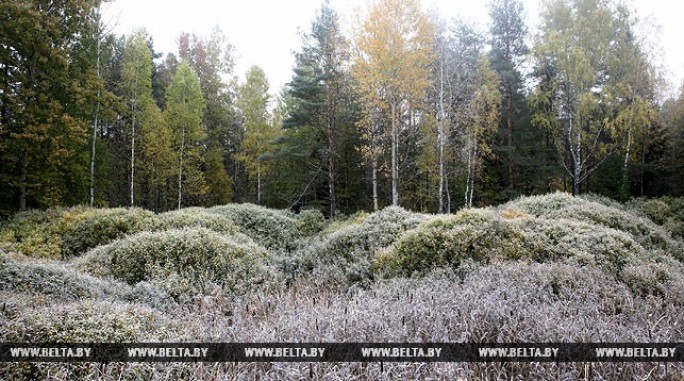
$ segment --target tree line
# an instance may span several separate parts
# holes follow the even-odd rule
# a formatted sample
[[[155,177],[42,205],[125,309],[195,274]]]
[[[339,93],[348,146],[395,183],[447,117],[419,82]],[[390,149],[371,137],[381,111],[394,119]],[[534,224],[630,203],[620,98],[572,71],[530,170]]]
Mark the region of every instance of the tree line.
[[[495,204],[521,195],[563,190],[576,194],[592,192],[623,200],[636,196],[683,195],[684,97],[658,102],[664,80],[649,53],[648,43],[635,31],[638,20],[624,4],[610,0],[547,0],[541,3],[541,23],[533,34],[524,21],[524,9],[520,0],[492,0],[489,5],[490,27],[487,32],[457,19],[448,20],[424,11],[417,0],[376,0],[352,33],[343,33],[337,12],[324,0],[297,50],[291,81],[274,97],[263,69],[253,66],[240,79],[234,70],[234,48],[218,27],[208,36],[183,33],[178,38],[177,51],[161,55],[144,29],[122,36],[108,32],[102,18],[102,0],[19,0],[0,3],[0,213],[58,205],[135,206],[161,211],[189,206],[249,202],[280,208],[317,208],[331,215],[396,205],[425,212],[449,212],[464,206]]]

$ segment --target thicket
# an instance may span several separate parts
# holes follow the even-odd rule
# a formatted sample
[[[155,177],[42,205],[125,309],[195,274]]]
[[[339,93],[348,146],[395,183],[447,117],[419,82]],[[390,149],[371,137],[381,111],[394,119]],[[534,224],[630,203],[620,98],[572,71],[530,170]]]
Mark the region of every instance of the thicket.
[[[216,232],[202,228],[188,228],[156,232],[142,232],[94,249],[75,262],[79,269],[99,277],[111,277],[122,280],[132,285],[142,282],[152,282],[179,301],[188,301],[199,295],[209,295],[224,291],[242,291],[274,279],[268,267],[268,252],[247,237],[237,232],[231,235],[221,235]]]
[[[667,200],[636,200],[623,205],[596,196],[574,197],[561,193],[521,198],[496,207],[462,210],[452,215],[425,215],[394,207],[370,214],[361,213],[328,221],[316,210],[294,214],[251,205],[231,205],[206,209],[193,208],[156,215],[138,210],[63,209],[20,214],[2,224],[3,245],[0,249],[0,341],[205,341],[252,342],[287,341],[502,342],[683,341],[684,275],[682,241],[662,224],[678,216]],[[583,364],[385,364],[383,373],[377,364],[132,364],[97,367],[92,364],[26,364],[0,364],[0,378],[108,379],[205,378],[261,378],[265,379],[318,378],[483,378],[574,379],[583,377]],[[661,364],[604,364],[592,364],[592,373],[603,379],[666,378]],[[67,261],[42,259],[50,248],[62,248],[67,240],[54,237],[60,231],[83,240],[85,253]],[[25,236],[46,243],[39,251],[21,252]],[[100,243],[87,237],[97,236],[96,223],[116,233]],[[142,217],[141,231],[122,233],[136,214]],[[670,364],[669,375],[684,375],[683,368]]]

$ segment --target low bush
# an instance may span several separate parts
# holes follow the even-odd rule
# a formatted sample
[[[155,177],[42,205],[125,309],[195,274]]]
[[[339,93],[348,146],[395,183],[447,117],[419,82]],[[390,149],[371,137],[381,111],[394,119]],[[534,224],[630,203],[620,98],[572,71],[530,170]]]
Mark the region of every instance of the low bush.
[[[83,221],[96,214],[97,210],[85,207],[74,207],[70,208],[56,207],[44,211],[32,210],[18,213],[0,225],[0,247],[10,251],[17,251],[29,256],[40,258],[59,259],[62,253],[63,237],[70,235]]]
[[[296,226],[298,231],[301,236],[306,237],[312,236],[319,233],[324,230],[327,224],[326,220],[323,214],[319,210],[313,209],[308,209],[310,210],[305,210],[299,213],[296,218]]]
[[[238,233],[227,236],[202,228],[194,228],[159,232],[142,232],[94,249],[76,262],[79,268],[99,277],[112,276],[131,284],[147,281],[161,288],[179,301],[184,302],[196,295],[207,294],[218,289],[229,291],[241,291],[273,279],[266,264],[267,253],[263,248],[253,243],[250,238]]]
[[[388,207],[365,218],[360,223],[356,222],[349,224],[331,233],[323,235],[312,241],[294,256],[288,259],[295,263],[288,263],[287,271],[293,276],[302,273],[314,272],[321,279],[325,279],[343,284],[372,280],[375,276],[375,256],[378,251],[391,245],[401,233],[414,228],[430,217],[407,211],[398,207]]]
[[[626,204],[626,207],[641,215],[649,218],[656,223],[662,225],[673,237],[684,238],[684,198],[662,197],[655,199],[645,199],[641,198],[632,200]]]
[[[299,236],[295,218],[291,213],[283,211],[275,210],[252,204],[228,204],[207,209],[208,212],[215,213],[228,218],[238,227],[239,231],[249,236],[257,242],[270,249],[293,250],[296,246],[296,241]]]
[[[422,224],[416,229],[404,233],[394,245],[378,257],[378,264],[390,274],[397,273],[409,275],[415,272],[424,273],[435,267],[447,266],[457,268],[463,262],[488,263],[495,260],[507,260],[526,259],[542,262],[562,259],[581,265],[597,265],[618,275],[624,266],[642,262],[655,247],[645,247],[631,233],[609,227],[596,221],[605,221],[598,217],[581,219],[582,213],[573,214],[578,220],[560,217],[564,212],[578,207],[571,205],[567,207],[556,205],[534,209],[538,211],[543,209],[545,214],[555,216],[551,218],[530,216],[508,206],[502,210],[488,209],[466,209],[452,216],[440,217]],[[636,229],[639,238],[644,238],[646,233]],[[605,219],[617,218],[610,211]],[[657,227],[651,226],[655,229],[654,236],[658,233]]]
[[[180,210],[163,213],[156,216],[150,230],[155,231],[161,231],[173,229],[192,228],[204,228],[221,233],[234,233],[238,231],[236,226],[231,219],[225,216],[210,212],[203,208],[185,208]]]
[[[61,251],[64,258],[81,254],[90,249],[111,242],[124,236],[142,231],[150,228],[154,222],[155,216],[153,213],[139,208],[116,208],[112,209],[101,209],[88,218],[79,223],[70,233],[65,235]]]
[[[142,283],[133,287],[125,283],[97,278],[81,272],[62,262],[36,262],[27,258],[23,260],[13,260],[0,253],[0,291],[31,295],[43,295],[50,298],[50,300],[64,302],[85,299],[106,299],[114,301],[125,301],[144,304],[152,307],[159,308],[168,306],[170,301],[169,296],[159,289]]]
[[[35,309],[28,308],[21,311],[14,319],[10,320],[5,333],[1,339],[5,342],[50,342],[57,343],[140,342],[176,340],[183,335],[183,326],[167,318],[161,312],[142,306],[116,302],[85,300],[65,304],[59,303]]]

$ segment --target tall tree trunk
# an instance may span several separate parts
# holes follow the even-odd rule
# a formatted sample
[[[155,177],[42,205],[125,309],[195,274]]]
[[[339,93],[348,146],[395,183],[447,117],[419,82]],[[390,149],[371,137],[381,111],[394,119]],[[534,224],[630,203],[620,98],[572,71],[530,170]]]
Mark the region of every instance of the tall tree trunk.
[[[130,206],[134,206],[134,189],[135,167],[135,129],[136,115],[135,106],[133,106],[134,109],[132,119],[131,143],[131,165],[130,174],[131,172],[130,181]]]
[[[257,159],[257,203],[260,204],[261,204],[261,168],[260,163]]]
[[[439,206],[438,213],[444,213],[445,209],[444,196],[445,174],[444,157],[444,128],[445,118],[444,95],[444,67],[443,58],[440,58],[440,77],[439,81],[440,83],[439,96],[438,129],[439,160]]]
[[[470,207],[469,206],[469,195],[470,179],[472,172],[472,167],[471,169],[472,164],[471,155],[471,148],[469,147],[467,148],[466,157],[467,175],[466,182],[466,186],[464,198],[464,203],[466,208]]]
[[[94,206],[95,194],[95,175],[96,143],[98,127],[99,107],[100,107],[99,102],[100,92],[98,89],[98,97],[94,119],[91,149],[90,168],[90,177],[89,204],[92,208]]]
[[[371,162],[372,170],[372,192],[374,212],[379,210],[378,195],[378,181],[377,177],[378,167],[378,161],[377,156],[374,152]]]
[[[182,134],[180,156],[179,170],[178,185],[178,201],[177,205],[179,211],[180,210],[182,205],[182,173],[184,156],[185,134],[185,130],[183,127],[182,132]]]
[[[397,123],[397,105],[392,101],[391,108],[391,155],[392,177],[392,206],[399,206],[399,192],[398,187],[399,179],[397,150],[398,152],[398,137],[399,133]]]
[[[93,129],[91,149],[90,170],[89,206],[93,207],[95,198],[95,166],[96,146],[96,142],[98,127],[98,123],[101,91],[98,87],[96,102],[96,106],[93,125]],[[97,16],[98,29],[96,37],[97,38],[96,45],[96,76],[98,80],[100,77],[100,52],[101,48],[100,23],[100,8],[101,4],[99,1],[96,8]]]
[[[336,106],[333,94],[330,94],[331,90],[328,90],[328,127],[327,132],[328,150],[327,154],[328,168],[329,198],[330,202],[330,216],[331,218],[335,217],[337,207],[335,189],[335,138],[336,120],[335,116],[336,110]]]
[[[622,187],[623,197],[628,198],[630,193],[629,178],[629,163],[631,151],[632,137],[631,130],[628,130],[627,137],[627,143],[624,160],[623,166]]]
[[[21,166],[20,178],[19,191],[19,209],[22,211],[26,210],[27,206],[27,190],[28,168],[29,160],[28,156],[28,152],[26,149],[22,149]]]
[[[576,140],[577,138],[576,146],[573,157],[574,161],[573,176],[573,195],[576,196],[581,193],[581,178],[582,172],[581,149],[581,130],[582,129],[578,128],[576,134]]]
[[[506,119],[507,127],[507,141],[509,153],[508,164],[509,189],[514,189],[515,187],[514,168],[513,164],[514,160],[513,145],[513,130],[512,113],[513,109],[512,104],[512,91],[510,83],[506,85],[507,87],[507,115]]]

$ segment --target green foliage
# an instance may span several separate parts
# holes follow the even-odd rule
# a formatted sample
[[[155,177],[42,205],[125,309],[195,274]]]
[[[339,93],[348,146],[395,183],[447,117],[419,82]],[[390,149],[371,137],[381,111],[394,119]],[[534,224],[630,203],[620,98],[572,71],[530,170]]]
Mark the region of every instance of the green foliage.
[[[272,249],[277,249],[292,250],[295,246],[295,242],[299,235],[296,225],[296,220],[293,215],[287,212],[275,210],[252,204],[230,204],[207,209],[209,212],[218,214],[226,217],[232,220],[239,230],[267,248]]]
[[[180,325],[169,319],[157,311],[142,306],[111,302],[86,300],[65,304],[57,304],[35,309],[26,309],[20,312],[19,316],[11,321],[2,340],[8,342],[42,342],[65,343],[122,342],[141,342],[165,340],[179,336],[183,329]]]
[[[91,216],[80,223],[71,231],[64,235],[61,253],[64,258],[82,254],[89,249],[108,243],[123,237],[129,234],[136,233],[148,229],[152,226],[155,217],[153,213],[139,208],[116,208],[112,209],[103,209],[97,210]]]
[[[52,302],[58,301],[65,302],[86,299],[105,299],[115,301],[122,301],[139,303],[154,307],[161,307],[168,304],[168,295],[156,288],[146,284],[142,284],[132,287],[124,283],[100,279],[83,273],[66,264],[59,262],[37,262],[23,258],[13,260],[0,253],[0,290],[17,295],[41,295],[47,297]]]
[[[231,219],[225,216],[211,212],[207,209],[194,207],[196,208],[184,208],[180,210],[163,213],[156,216],[150,230],[159,231],[174,229],[191,228],[195,227],[200,228],[205,228],[220,233],[224,233],[228,234],[237,232],[238,229]]]
[[[267,107],[270,97],[268,93],[269,85],[265,72],[257,66],[252,66],[246,74],[245,83],[239,86],[238,93],[237,106],[242,116],[242,128],[244,135],[240,151],[235,158],[246,167],[250,182],[255,184],[254,200],[261,203],[262,197],[262,180],[266,177],[269,167],[266,163],[262,163],[261,156],[273,151],[272,143],[280,134],[280,126],[275,126],[269,123],[270,115]]]
[[[380,256],[380,265],[404,274],[428,271],[434,267],[447,266],[458,268],[464,262],[486,263],[497,260],[526,259],[538,261],[566,260],[576,264],[601,266],[618,275],[626,266],[671,257],[684,259],[684,247],[681,242],[674,240],[661,228],[649,221],[622,210],[563,194],[557,193],[546,196],[522,198],[504,205],[499,210],[489,209],[464,210],[453,216],[440,217],[422,224],[416,229],[403,234],[393,247]]]
[[[182,62],[174,75],[166,93],[167,108],[165,114],[166,119],[173,136],[173,145],[178,155],[179,161],[176,167],[178,196],[177,203],[179,210],[182,206],[183,192],[189,200],[204,196],[207,192],[206,182],[201,170],[204,160],[201,143],[206,139],[206,132],[201,123],[205,106],[197,74],[186,62]],[[199,202],[195,201],[190,204],[196,204]]]
[[[655,199],[634,199],[627,203],[626,207],[638,214],[649,218],[656,223],[663,226],[673,237],[684,238],[684,198],[662,197]]]
[[[319,233],[325,229],[327,223],[323,214],[319,210],[313,209],[309,209],[301,212],[297,215],[296,220],[296,226],[298,231],[301,236],[306,237],[314,235]]]
[[[248,238],[238,233],[225,236],[203,228],[192,229],[172,230],[160,232],[142,232],[94,249],[78,261],[79,268],[94,275],[102,277],[110,276],[134,284],[145,281],[150,281],[178,300],[183,302],[197,295],[204,295],[223,290],[227,292],[242,291],[269,280],[268,269],[265,264],[267,252]]]
[[[0,61],[3,65],[0,74],[0,183],[3,193],[0,199],[6,203],[0,208],[5,210],[10,202],[14,210],[77,203],[84,190],[80,181],[85,179],[86,167],[82,165],[84,146],[88,134],[85,120],[90,119],[90,108],[101,84],[94,74],[88,56],[92,51],[87,47],[96,21],[93,16],[94,5],[93,1],[77,0],[77,1],[46,4],[38,1],[4,2],[0,4],[0,17],[3,21],[0,31]]]
[[[96,209],[80,207],[72,208],[51,208],[45,211],[32,210],[18,213],[0,225],[0,244],[8,251],[17,251],[32,257],[57,259],[61,257],[63,245],[66,237],[74,233],[83,222],[96,214]]]
[[[287,271],[294,272],[289,276],[295,276],[302,272],[313,271],[316,277],[343,284],[351,282],[367,282],[375,278],[375,256],[379,251],[392,245],[402,232],[415,228],[421,222],[427,220],[427,216],[410,212],[398,207],[387,207],[381,211],[372,214],[365,218],[362,222],[352,221],[334,232],[321,236],[313,241],[293,258],[294,263],[289,263]]]
[[[206,168],[204,174],[206,181],[208,192],[205,198],[204,205],[209,206],[228,204],[233,198],[233,181],[227,174],[224,166],[222,153],[220,149],[216,148],[208,151],[205,158]]]

